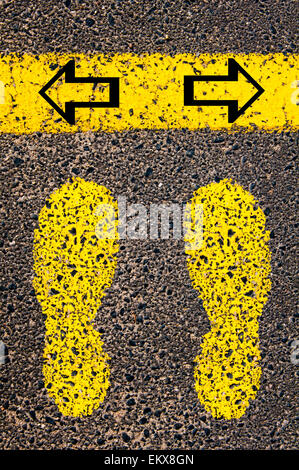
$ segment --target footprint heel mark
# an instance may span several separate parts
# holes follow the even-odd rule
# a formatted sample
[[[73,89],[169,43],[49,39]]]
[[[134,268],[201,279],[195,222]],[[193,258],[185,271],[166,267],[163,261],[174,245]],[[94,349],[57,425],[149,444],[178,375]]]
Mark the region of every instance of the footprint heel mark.
[[[93,322],[105,291],[111,285],[116,266],[116,255],[118,250],[117,231],[117,203],[112,197],[109,190],[102,186],[78,178],[65,184],[50,196],[39,215],[39,227],[34,233],[34,246],[33,251],[35,276],[33,284],[45,318],[46,330],[43,371],[46,387],[50,396],[54,399],[61,413],[66,416],[90,415],[103,401],[109,386],[110,371],[108,362],[110,358],[104,351],[101,336],[94,328]],[[99,226],[101,231],[111,235],[99,237]],[[98,210],[102,206],[106,210]]]
[[[187,264],[193,286],[197,290],[210,320],[211,330],[204,336],[200,354],[195,359],[196,364],[194,374],[196,391],[201,404],[216,418],[232,419],[241,417],[249,405],[249,401],[254,399],[258,390],[261,375],[258,330],[258,318],[261,314],[271,287],[270,276],[270,252],[268,246],[269,232],[265,230],[265,216],[252,195],[240,186],[227,179],[198,189],[189,203],[191,217],[187,223],[185,240],[199,240],[202,234],[201,244],[186,244]],[[202,232],[201,226],[194,223],[194,208],[202,204],[203,214]]]

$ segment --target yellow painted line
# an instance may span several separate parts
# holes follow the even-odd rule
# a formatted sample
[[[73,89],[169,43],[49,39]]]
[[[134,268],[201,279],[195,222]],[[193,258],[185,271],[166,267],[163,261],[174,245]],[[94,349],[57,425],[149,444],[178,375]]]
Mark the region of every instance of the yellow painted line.
[[[5,102],[5,89],[4,84],[1,80],[0,83],[0,104],[4,104]]]
[[[272,284],[269,279],[270,269],[269,232],[265,230],[265,216],[250,193],[228,180],[224,180],[198,189],[191,200],[191,221],[195,206],[203,204],[203,233],[200,249],[185,249],[188,256],[187,264],[194,288],[198,291],[211,323],[211,331],[205,334],[200,353],[195,360],[195,387],[200,401],[214,417],[228,419],[239,418],[244,414],[252,399],[254,399],[259,388],[261,374],[258,329],[258,320]],[[187,229],[186,238],[189,242],[196,233],[196,226],[189,221],[186,225]]]
[[[98,408],[105,397],[109,384],[110,369],[108,363],[109,358],[102,348],[101,334],[94,329],[93,322],[105,291],[111,284],[116,266],[116,254],[118,250],[117,233],[117,204],[105,187],[78,178],[72,183],[68,182],[51,195],[39,215],[39,227],[34,234],[34,265],[35,277],[33,282],[36,294],[45,316],[46,333],[43,371],[49,395],[53,397],[60,411],[66,416],[88,415]],[[112,230],[114,236],[105,238],[97,235],[108,233]],[[99,210],[104,204],[107,210]]]
[[[101,131],[110,132],[131,129],[173,129],[187,128],[193,130],[207,127],[214,130],[247,130],[260,129],[267,131],[298,130],[299,120],[297,102],[298,90],[294,90],[294,83],[298,84],[298,55],[271,54],[265,55],[252,53],[247,55],[243,54],[203,54],[199,55],[181,54],[170,56],[158,54],[140,56],[129,54],[109,56],[104,55],[66,54],[59,55],[47,54],[38,56],[28,55],[2,55],[0,59],[0,78],[5,87],[5,103],[0,105],[0,132],[17,134],[30,133],[38,131],[52,133],[86,131]],[[71,59],[76,60],[76,77],[119,77],[119,108],[77,109],[75,125],[68,124],[43,98],[39,92],[59,70]],[[227,106],[184,106],[184,75],[226,75],[228,71],[228,58],[234,58],[265,91],[234,123],[228,123]],[[235,85],[231,82],[196,82],[194,88],[194,99],[237,99],[242,104],[246,103],[254,91],[250,83],[241,77]],[[109,93],[107,84],[94,90],[87,84],[65,84],[61,83],[53,85],[48,95],[63,108],[66,101],[107,100]]]

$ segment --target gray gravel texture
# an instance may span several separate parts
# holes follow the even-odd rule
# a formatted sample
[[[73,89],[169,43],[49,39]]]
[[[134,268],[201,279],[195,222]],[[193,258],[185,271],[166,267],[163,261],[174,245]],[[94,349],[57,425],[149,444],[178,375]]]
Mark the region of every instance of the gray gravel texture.
[[[48,135],[39,132],[28,136],[0,135],[1,163],[1,225],[0,248],[2,260],[0,277],[1,313],[0,337],[8,348],[9,362],[0,366],[0,449],[293,449],[297,447],[295,422],[296,394],[296,367],[290,359],[292,341],[296,339],[296,201],[296,171],[297,137],[294,133],[268,134],[262,132],[229,134],[206,130],[196,132],[174,131],[134,131],[110,134],[97,133]],[[209,322],[196,292],[192,289],[186,265],[183,241],[122,241],[115,278],[103,301],[96,322],[111,360],[111,386],[102,407],[86,418],[68,418],[61,415],[43,387],[42,358],[45,331],[41,310],[32,287],[32,242],[38,214],[50,193],[70,177],[77,175],[107,186],[116,195],[125,195],[130,203],[186,202],[196,188],[226,177],[234,179],[257,198],[267,215],[267,229],[271,231],[272,271],[272,291],[259,322],[263,371],[260,389],[256,399],[241,419],[229,421],[213,419],[198,401],[194,388],[193,361],[199,350],[202,336],[209,331]],[[295,52],[297,6],[295,1],[119,1],[67,1],[4,1],[0,7],[0,34],[1,52],[28,52],[36,54],[47,52],[160,52],[164,53],[197,52]]]

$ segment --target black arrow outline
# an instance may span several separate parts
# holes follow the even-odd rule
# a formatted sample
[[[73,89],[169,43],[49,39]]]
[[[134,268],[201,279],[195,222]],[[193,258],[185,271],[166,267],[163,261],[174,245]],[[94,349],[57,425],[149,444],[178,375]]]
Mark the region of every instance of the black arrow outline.
[[[228,62],[228,75],[204,75],[194,76],[188,75],[184,76],[184,106],[228,106],[228,122],[233,123],[260,97],[265,90],[237,63],[235,59],[229,57]],[[238,110],[238,100],[194,100],[194,81],[238,81],[238,72],[241,72],[250,83],[258,90],[250,100]]]
[[[119,77],[107,77],[103,78],[91,77],[75,77],[75,60],[72,59],[58,71],[55,75],[39,92],[39,93],[54,109],[61,116],[71,125],[75,125],[75,108],[86,108],[119,107]],[[46,94],[47,90],[64,74],[65,76],[65,83],[108,83],[110,84],[109,91],[109,101],[97,102],[71,101],[65,102],[65,112]]]

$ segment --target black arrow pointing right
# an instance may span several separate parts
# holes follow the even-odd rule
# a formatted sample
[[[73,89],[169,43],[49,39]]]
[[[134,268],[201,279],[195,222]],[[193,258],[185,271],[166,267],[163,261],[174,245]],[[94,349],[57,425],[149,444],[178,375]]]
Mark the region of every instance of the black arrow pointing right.
[[[228,106],[228,122],[232,123],[248,109],[262,94],[265,90],[232,58],[228,58],[228,75],[208,75],[184,76],[184,106]],[[246,104],[239,109],[238,100],[207,100],[203,99],[197,100],[194,99],[194,82],[199,81],[209,81],[213,82],[218,81],[229,81],[238,82],[238,75],[239,71],[257,90],[257,91]]]

